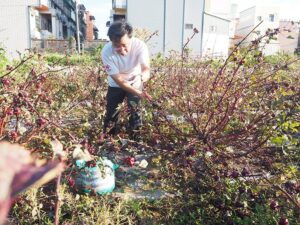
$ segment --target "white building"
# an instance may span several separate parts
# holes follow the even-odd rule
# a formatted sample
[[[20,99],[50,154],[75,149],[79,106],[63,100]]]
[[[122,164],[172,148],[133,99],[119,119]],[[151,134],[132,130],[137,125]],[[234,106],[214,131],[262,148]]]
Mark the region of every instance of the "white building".
[[[14,57],[17,55],[17,51],[22,52],[26,49],[31,48],[31,40],[34,38],[38,39],[49,38],[62,39],[74,35],[76,31],[75,14],[75,4],[74,0],[69,0],[65,1],[61,0],[0,0],[0,7],[1,11],[0,16],[0,44],[6,49],[8,57]]]
[[[187,47],[192,50],[192,54],[201,54],[202,44],[202,35],[201,35],[203,24],[204,0],[154,0],[150,1],[128,0],[127,11],[127,19],[135,28],[145,28],[151,32],[158,31],[158,36],[153,36],[150,40],[151,52],[154,54],[161,52],[168,54],[168,52],[174,50],[180,53],[188,38],[192,36],[194,27],[198,29],[199,33],[192,39]]]
[[[281,20],[280,23],[280,32],[278,35],[278,39],[280,47],[280,51],[286,53],[292,54],[296,52],[300,52],[300,22],[288,21]]]
[[[202,46],[203,56],[206,56],[211,57],[209,56],[218,57],[226,57],[228,52],[229,44],[229,36],[230,24],[230,20],[225,19],[211,14],[205,13],[204,14],[204,18],[203,37]]]
[[[247,39],[244,42],[245,45],[249,44],[252,40],[256,39],[260,35],[264,35],[268,29],[274,29],[279,28],[279,15],[280,9],[278,6],[266,5],[257,5],[240,12],[240,19],[236,29],[236,35],[240,37],[239,41],[248,35],[252,31],[254,27],[261,23],[255,31],[258,33],[251,33]],[[280,50],[279,40],[272,40],[267,44],[264,42],[260,45],[263,46],[263,52],[267,55],[274,54]]]
[[[229,41],[229,19],[220,17],[229,14],[229,0],[153,0],[149,1],[133,0],[112,0],[111,21],[124,18],[132,24],[134,28],[138,28],[145,29],[151,32],[158,31],[158,35],[151,38],[148,44],[152,54],[162,53],[168,55],[170,51],[174,51],[181,53],[184,45],[193,34],[195,27],[199,32],[190,41],[187,46],[192,55],[213,56],[221,56],[226,57],[228,53]],[[218,2],[218,10],[213,9],[215,2]],[[215,11],[219,11],[217,15],[210,13]]]

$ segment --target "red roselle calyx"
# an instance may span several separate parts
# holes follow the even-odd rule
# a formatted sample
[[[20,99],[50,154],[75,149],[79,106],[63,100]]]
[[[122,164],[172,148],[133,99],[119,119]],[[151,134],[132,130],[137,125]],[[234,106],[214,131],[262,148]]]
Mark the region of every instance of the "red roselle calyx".
[[[272,210],[276,210],[279,206],[279,205],[277,201],[273,201],[270,203],[270,207]]]
[[[47,120],[43,118],[38,118],[36,121],[37,125],[41,127],[42,126],[46,124],[47,122]]]
[[[6,115],[10,115],[8,116],[13,115],[13,111],[14,112],[12,108],[8,108],[6,111]]]
[[[133,166],[135,162],[135,158],[131,156],[130,156],[125,159],[125,160],[128,165],[132,167]]]
[[[283,217],[281,217],[278,223],[280,225],[289,225],[289,222],[287,218]]]
[[[10,136],[12,139],[16,139],[18,136],[17,132],[16,131],[12,131],[10,134]]]
[[[21,110],[19,107],[16,107],[14,110],[14,114],[18,116],[19,115],[20,115],[22,111]]]
[[[6,86],[10,85],[10,80],[6,78],[4,78],[2,79],[2,83],[5,87]]]

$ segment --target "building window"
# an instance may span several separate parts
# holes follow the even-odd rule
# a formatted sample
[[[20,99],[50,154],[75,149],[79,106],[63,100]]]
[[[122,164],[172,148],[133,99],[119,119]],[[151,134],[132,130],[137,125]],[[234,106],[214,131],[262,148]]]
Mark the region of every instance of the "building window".
[[[274,14],[269,14],[269,20],[270,22],[274,22],[275,21],[275,17]]]
[[[42,14],[41,17],[41,30],[49,30],[47,31],[52,32],[52,19],[51,14]]]
[[[193,24],[185,24],[185,29],[193,29]]]
[[[262,17],[260,16],[258,16],[257,19],[258,21],[262,21]]]
[[[216,32],[217,30],[217,26],[212,25],[210,26],[209,27],[209,32]]]

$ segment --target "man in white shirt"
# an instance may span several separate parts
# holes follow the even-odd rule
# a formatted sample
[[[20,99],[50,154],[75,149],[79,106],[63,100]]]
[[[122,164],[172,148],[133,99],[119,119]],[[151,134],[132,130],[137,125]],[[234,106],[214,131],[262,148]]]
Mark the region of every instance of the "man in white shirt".
[[[109,85],[107,95],[106,115],[104,121],[104,133],[116,134],[116,125],[118,121],[118,115],[119,113],[117,109],[118,105],[123,102],[124,98],[127,97],[128,108],[130,112],[129,127],[131,131],[137,130],[141,125],[141,117],[139,109],[139,104],[141,99],[151,100],[152,98],[143,88],[143,82],[147,81],[150,77],[150,63],[148,50],[146,44],[142,41],[132,36],[133,29],[131,25],[124,21],[118,21],[109,26],[108,35],[111,41],[104,46],[101,54],[104,67],[108,75],[108,83]],[[108,131],[111,121],[113,124],[113,128]]]

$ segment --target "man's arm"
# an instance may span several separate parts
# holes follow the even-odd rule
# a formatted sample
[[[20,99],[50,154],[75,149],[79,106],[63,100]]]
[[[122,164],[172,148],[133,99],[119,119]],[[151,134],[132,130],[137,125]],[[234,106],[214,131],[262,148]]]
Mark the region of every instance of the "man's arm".
[[[147,92],[143,90],[139,90],[130,85],[127,81],[123,79],[124,75],[125,74],[116,74],[111,76],[114,81],[119,85],[119,87],[128,92],[134,95],[136,95],[140,97],[141,98],[148,99],[146,100],[151,100],[152,98]]]
[[[142,70],[141,76],[142,82],[147,82],[150,78],[150,70],[149,66],[142,64],[141,67],[141,72]]]

